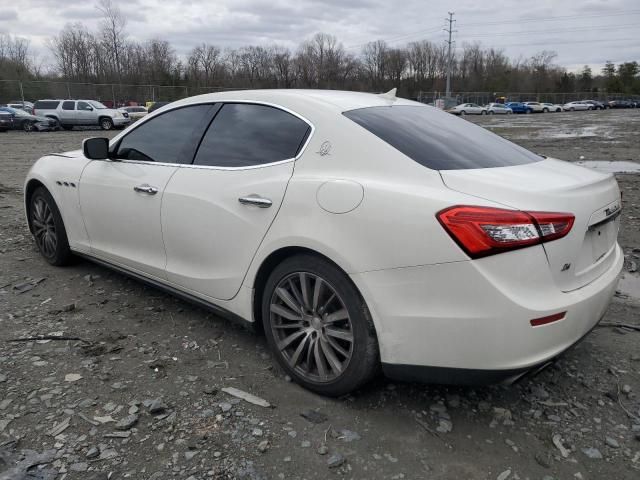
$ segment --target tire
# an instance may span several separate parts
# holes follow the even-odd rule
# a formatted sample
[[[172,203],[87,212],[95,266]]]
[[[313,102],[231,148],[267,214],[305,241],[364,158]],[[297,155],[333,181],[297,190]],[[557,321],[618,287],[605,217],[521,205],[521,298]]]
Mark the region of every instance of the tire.
[[[508,115],[514,114],[513,113],[513,111],[510,110],[505,113]]]
[[[372,320],[364,300],[348,276],[330,262],[312,255],[303,254],[290,257],[277,266],[268,278],[263,291],[261,309],[265,332],[270,348],[281,366],[297,383],[310,390],[326,396],[340,396],[355,390],[373,378],[379,368],[379,356],[378,345]]]
[[[543,108],[542,112],[544,113],[548,113],[549,111],[549,109],[547,108]]]
[[[593,110],[593,107],[590,106],[586,109],[589,111]]]
[[[103,130],[111,130],[114,126],[112,118],[104,117],[100,119],[100,125]]]
[[[525,112],[525,114],[530,114],[534,112],[530,109],[526,109]]]
[[[46,261],[52,265],[61,266],[69,264],[72,257],[64,224],[60,213],[51,194],[44,187],[38,187],[33,194],[29,202],[29,221],[37,247]]]
[[[481,115],[486,115],[487,113],[487,111],[485,110],[481,110]]]
[[[62,125],[62,128],[67,131],[69,131],[73,129],[73,125]]]
[[[34,131],[35,128],[33,122],[26,120],[22,123],[22,127],[23,131],[27,132],[31,132]]]
[[[572,112],[576,110],[575,109],[574,107],[570,107],[570,109],[568,109]]]
[[[461,112],[460,110],[460,116],[464,116],[466,115],[466,111],[462,110]]]
[[[491,110],[489,111],[488,112],[489,115],[494,115],[494,111]]]

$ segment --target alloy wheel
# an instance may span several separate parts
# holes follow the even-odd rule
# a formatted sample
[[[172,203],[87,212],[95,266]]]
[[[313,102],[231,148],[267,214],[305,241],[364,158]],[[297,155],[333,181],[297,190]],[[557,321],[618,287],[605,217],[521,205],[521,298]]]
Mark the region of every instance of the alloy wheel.
[[[36,242],[40,250],[47,258],[51,258],[55,256],[57,247],[58,240],[53,213],[46,201],[42,198],[37,198],[33,204],[32,213],[32,226]]]
[[[28,121],[25,121],[23,124],[23,130],[27,132],[30,132],[34,130],[34,124]]]
[[[270,301],[270,327],[278,350],[290,367],[307,380],[318,383],[326,383],[336,380],[346,369],[352,357],[354,346],[354,334],[352,322],[348,310],[334,287],[320,276],[307,272],[295,272],[284,277],[277,285]]]

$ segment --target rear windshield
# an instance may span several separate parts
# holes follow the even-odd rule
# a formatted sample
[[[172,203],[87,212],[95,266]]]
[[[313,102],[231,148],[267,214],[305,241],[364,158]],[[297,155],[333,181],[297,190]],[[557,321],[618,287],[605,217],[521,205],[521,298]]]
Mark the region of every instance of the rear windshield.
[[[57,101],[37,101],[34,106],[34,108],[39,109],[56,109],[58,105],[61,102]]]
[[[348,111],[343,114],[421,165],[436,170],[474,169],[522,165],[542,160],[541,157],[477,125],[431,107],[417,106],[370,107]]]

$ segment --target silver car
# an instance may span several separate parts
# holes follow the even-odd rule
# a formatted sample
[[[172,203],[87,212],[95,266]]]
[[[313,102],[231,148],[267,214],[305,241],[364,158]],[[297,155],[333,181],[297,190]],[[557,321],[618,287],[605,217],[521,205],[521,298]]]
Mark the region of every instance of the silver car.
[[[495,114],[511,114],[513,113],[512,109],[500,103],[489,103],[485,108],[488,114],[492,115]]]
[[[51,118],[57,121],[60,126],[66,130],[70,130],[75,126],[99,126],[105,130],[109,130],[113,128],[123,128],[131,123],[128,113],[109,108],[97,101],[93,100],[37,100],[34,106],[34,114]]]
[[[486,108],[474,103],[464,103],[457,106],[447,111],[450,113],[463,116],[469,114],[485,115],[487,112]]]

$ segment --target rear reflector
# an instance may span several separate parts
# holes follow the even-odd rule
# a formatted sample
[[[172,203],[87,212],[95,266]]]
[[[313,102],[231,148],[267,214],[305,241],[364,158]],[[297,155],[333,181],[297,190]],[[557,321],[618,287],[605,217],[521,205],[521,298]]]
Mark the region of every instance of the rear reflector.
[[[534,327],[544,325],[558,321],[564,318],[567,312],[561,312],[559,313],[544,317],[530,320],[530,324]]]
[[[477,258],[538,244],[563,237],[568,234],[572,227],[575,219],[574,215],[567,213],[537,212],[529,212],[477,206],[461,206],[448,207],[437,214],[438,220],[456,243],[472,258]]]

